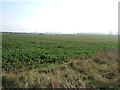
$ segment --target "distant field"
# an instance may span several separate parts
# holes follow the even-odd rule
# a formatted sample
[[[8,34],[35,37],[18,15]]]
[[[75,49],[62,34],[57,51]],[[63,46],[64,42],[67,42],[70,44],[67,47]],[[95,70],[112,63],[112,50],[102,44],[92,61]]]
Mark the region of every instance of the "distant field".
[[[3,69],[12,68],[18,68],[24,65],[28,64],[30,68],[35,68],[41,63],[51,63],[57,61],[67,61],[71,59],[82,58],[90,58],[90,56],[98,52],[105,50],[110,50],[117,49],[117,36],[94,35],[34,35],[10,34],[3,34],[3,39],[2,43],[3,49]],[[31,64],[35,62],[37,64],[31,65]]]
[[[10,74],[7,74],[11,72],[13,74],[12,72],[20,72],[19,70],[24,68],[25,69],[28,71],[31,70],[43,70],[40,72],[44,73],[44,71],[48,73],[48,71],[49,71],[47,67],[50,67],[55,66],[56,70],[61,73],[70,73],[68,69],[68,71],[65,70],[67,70],[65,66],[67,64],[69,69],[70,67],[74,70],[72,71],[77,70],[73,73],[77,73],[76,75],[79,75],[79,69],[82,70],[81,66],[82,68],[88,71],[87,72],[86,74],[87,76],[88,72],[90,73],[94,71],[89,72],[89,70],[82,66],[83,61],[82,63],[81,61],[86,60],[88,60],[83,63],[89,67],[89,64],[91,64],[90,68],[94,68],[99,69],[95,65],[90,59],[97,54],[103,52],[112,52],[117,51],[118,47],[118,36],[114,35],[37,35],[19,34],[3,34],[2,37],[2,62],[3,72],[7,73],[6,74],[4,78],[4,86],[6,87],[10,87],[10,86],[10,85],[7,86],[7,81]],[[90,77],[86,79],[89,79],[94,81],[92,82],[84,82],[85,86],[86,87],[100,87],[100,85],[107,87],[107,85],[112,85],[112,87],[116,87],[113,81],[112,84],[107,84],[103,85],[101,80],[97,85],[95,82],[98,82],[93,80],[95,78]],[[116,66],[113,66],[113,68],[117,69],[117,56],[114,55],[116,52],[112,54],[110,53],[112,60],[113,60],[115,56],[115,62]],[[93,59],[95,63],[99,63],[102,66],[100,61],[96,59]],[[63,67],[63,69],[65,68],[64,72],[58,70],[59,67]],[[37,85],[33,86],[35,85],[29,84],[32,86],[25,86],[23,85],[25,87],[33,87],[37,86]],[[80,66],[76,67],[76,62],[80,63]],[[105,58],[105,62],[103,61],[101,62],[104,63],[109,63],[109,61],[106,61],[105,57],[104,60]],[[16,86],[18,87],[22,87],[22,83]],[[40,86],[38,85],[38,87],[47,87],[46,85]],[[80,77],[83,79],[84,76],[78,76],[76,77]],[[48,86],[48,87],[57,87],[58,86]],[[78,86],[80,84],[75,84],[75,80],[74,82],[74,84]],[[106,66],[103,66],[104,70],[106,70],[105,67]],[[66,86],[61,86],[59,85],[58,87],[64,87]],[[97,57],[101,58],[100,57],[99,54]],[[102,75],[104,75],[105,72],[101,74]],[[62,76],[59,77],[63,77],[61,74],[58,74]],[[115,80],[116,78],[118,76],[115,76]],[[109,68],[106,65],[107,69]],[[72,61],[77,60],[74,62]],[[15,86],[11,86],[12,88],[13,87]],[[110,56],[107,54],[106,54],[106,55]],[[102,56],[103,59],[104,56]],[[106,58],[109,59],[109,57]],[[110,64],[112,64],[111,61]],[[109,67],[112,68],[112,66]],[[52,74],[54,72],[53,70]],[[97,75],[96,78],[98,78]],[[45,76],[48,77],[50,76]]]

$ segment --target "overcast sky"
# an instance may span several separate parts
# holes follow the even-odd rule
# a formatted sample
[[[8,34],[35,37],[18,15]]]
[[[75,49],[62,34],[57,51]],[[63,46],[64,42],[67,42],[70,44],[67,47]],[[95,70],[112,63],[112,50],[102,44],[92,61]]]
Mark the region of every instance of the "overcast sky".
[[[1,0],[0,3],[0,16],[2,20],[2,21],[0,25],[0,31],[4,31],[23,32],[54,32],[71,33],[90,32],[99,32],[106,33],[110,32],[117,33],[118,29],[118,1],[120,0],[37,0],[29,1],[31,0]]]

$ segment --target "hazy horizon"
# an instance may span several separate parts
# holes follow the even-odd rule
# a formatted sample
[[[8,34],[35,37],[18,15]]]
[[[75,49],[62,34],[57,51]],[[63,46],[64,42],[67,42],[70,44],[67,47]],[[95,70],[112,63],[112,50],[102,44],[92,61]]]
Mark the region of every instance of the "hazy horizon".
[[[66,34],[81,33],[103,33],[107,34],[111,32],[111,33],[116,34],[118,31],[118,1],[112,0],[85,0],[87,1],[79,0],[48,0],[30,1],[26,0],[22,1],[18,0],[18,2],[16,2],[11,0],[9,1],[5,0],[3,1],[4,0],[0,1],[0,6],[1,10],[0,14],[2,18],[2,21],[0,27],[0,31],[3,32],[34,32],[38,33],[53,32],[51,33],[57,32]]]

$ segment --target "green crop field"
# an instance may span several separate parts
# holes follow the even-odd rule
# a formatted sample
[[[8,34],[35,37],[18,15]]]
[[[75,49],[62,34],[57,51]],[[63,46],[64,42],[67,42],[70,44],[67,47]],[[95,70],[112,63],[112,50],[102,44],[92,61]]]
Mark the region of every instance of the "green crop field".
[[[57,88],[61,87],[66,88],[73,88],[78,87],[85,88],[94,87],[92,88],[101,87],[106,87],[108,88],[113,87],[117,87],[117,76],[118,78],[117,71],[117,64],[118,60],[117,56],[118,44],[118,36],[114,35],[42,35],[20,34],[13,34],[3,33],[2,38],[2,64],[3,74],[3,86],[4,88],[11,87],[15,87],[19,88],[23,87],[27,88],[32,87],[30,88],[38,87],[42,88],[46,87]],[[33,76],[33,79],[29,78]],[[59,84],[55,84],[56,81]],[[112,79],[109,79],[109,75],[110,77]],[[12,84],[9,82],[13,82]],[[37,73],[34,75],[32,74]],[[67,82],[70,81],[71,83]],[[49,79],[46,78],[48,77]]]

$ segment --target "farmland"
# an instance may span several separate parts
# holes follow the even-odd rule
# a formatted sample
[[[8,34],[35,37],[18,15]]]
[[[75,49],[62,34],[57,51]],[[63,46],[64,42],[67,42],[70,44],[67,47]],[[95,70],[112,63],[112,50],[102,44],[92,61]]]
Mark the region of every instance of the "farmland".
[[[61,87],[66,88],[87,88],[106,87],[108,88],[113,87],[111,88],[117,87],[118,76],[117,65],[118,59],[117,55],[118,43],[118,37],[114,35],[41,35],[19,34],[10,34],[6,33],[5,35],[3,32],[2,39],[2,58],[3,80],[3,86],[4,88],[11,87],[15,87],[19,88],[24,87],[29,88],[29,87],[33,88],[35,87],[42,88],[46,87],[57,88]],[[12,86],[10,82],[14,82]],[[33,76],[33,79],[29,78]],[[56,85],[55,82],[59,82]]]

